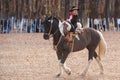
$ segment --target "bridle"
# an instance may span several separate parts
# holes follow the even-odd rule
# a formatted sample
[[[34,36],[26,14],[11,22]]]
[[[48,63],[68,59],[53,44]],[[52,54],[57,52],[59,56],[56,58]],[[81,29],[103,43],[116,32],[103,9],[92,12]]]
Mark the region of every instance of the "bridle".
[[[49,34],[52,32],[53,24],[52,26],[53,22],[53,16],[52,19],[50,19],[49,23],[50,21],[50,29],[48,33],[46,34],[50,37],[54,36],[57,32],[58,31],[60,30],[58,29],[52,34],[54,35]]]
[[[50,37],[51,30],[52,32],[53,25],[52,27],[53,20],[53,16],[52,19],[50,21],[51,25],[50,23],[50,29],[48,34]]]
[[[50,29],[48,33],[46,34],[49,36],[49,40],[50,42],[50,38],[54,36],[59,30],[58,28],[51,36],[50,32],[51,34],[53,27],[52,23],[53,24],[53,16],[52,19],[51,18],[49,22],[51,23],[50,25]],[[54,49],[57,50],[57,46],[58,46],[62,38],[62,35],[61,35],[57,44],[55,46],[54,44]]]

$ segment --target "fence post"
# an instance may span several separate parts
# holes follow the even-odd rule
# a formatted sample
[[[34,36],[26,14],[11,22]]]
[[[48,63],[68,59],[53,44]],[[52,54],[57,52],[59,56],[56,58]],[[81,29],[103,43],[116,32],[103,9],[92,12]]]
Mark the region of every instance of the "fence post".
[[[39,32],[43,32],[41,30],[42,25],[41,22],[41,18],[39,22],[40,22],[39,25],[40,23],[39,28]]]

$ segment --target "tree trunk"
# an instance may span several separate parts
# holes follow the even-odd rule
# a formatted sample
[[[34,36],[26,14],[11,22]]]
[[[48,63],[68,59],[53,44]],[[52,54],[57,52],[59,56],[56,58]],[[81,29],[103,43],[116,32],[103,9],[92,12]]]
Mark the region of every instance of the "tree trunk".
[[[70,0],[65,0],[65,20],[69,14],[69,10],[70,6],[69,3],[70,5]]]
[[[16,16],[18,18],[24,17],[28,16],[26,17],[30,17],[32,18],[37,16],[37,17],[41,16],[42,17],[44,15],[49,15],[47,14],[51,15],[58,16],[62,18],[66,19],[69,14],[69,10],[73,5],[78,6],[80,10],[79,11],[79,17],[82,18],[88,18],[86,17],[94,18],[98,18],[99,16],[108,18],[109,17],[116,17],[116,18],[120,17],[120,0],[0,0],[0,17],[4,17],[3,18],[10,16]]]
[[[105,17],[106,15],[106,26],[108,31],[109,29],[109,20],[108,20],[110,16],[109,4],[109,0],[106,0],[106,4],[105,8],[106,6],[105,10],[106,8],[105,12],[106,10],[105,15],[106,13]]]

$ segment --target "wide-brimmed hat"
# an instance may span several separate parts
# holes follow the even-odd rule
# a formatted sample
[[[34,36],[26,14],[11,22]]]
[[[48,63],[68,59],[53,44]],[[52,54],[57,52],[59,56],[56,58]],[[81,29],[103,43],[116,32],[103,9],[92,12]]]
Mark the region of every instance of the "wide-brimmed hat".
[[[72,6],[70,10],[69,9],[70,12],[74,10],[79,10],[77,6]]]

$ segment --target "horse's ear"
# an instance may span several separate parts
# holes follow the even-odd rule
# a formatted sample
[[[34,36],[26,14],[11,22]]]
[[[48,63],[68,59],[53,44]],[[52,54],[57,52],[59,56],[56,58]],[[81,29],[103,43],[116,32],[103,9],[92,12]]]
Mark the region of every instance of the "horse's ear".
[[[57,19],[63,22],[65,20],[63,18],[59,17],[57,17]]]

